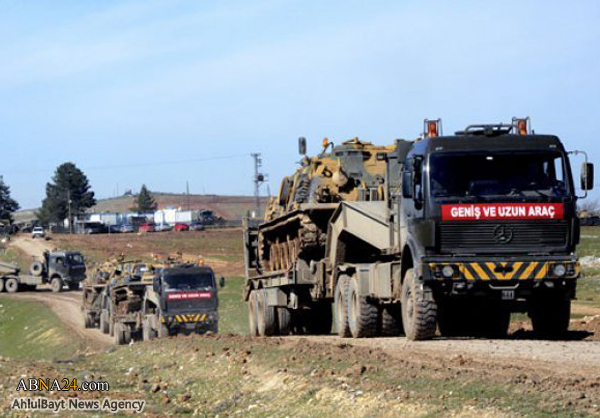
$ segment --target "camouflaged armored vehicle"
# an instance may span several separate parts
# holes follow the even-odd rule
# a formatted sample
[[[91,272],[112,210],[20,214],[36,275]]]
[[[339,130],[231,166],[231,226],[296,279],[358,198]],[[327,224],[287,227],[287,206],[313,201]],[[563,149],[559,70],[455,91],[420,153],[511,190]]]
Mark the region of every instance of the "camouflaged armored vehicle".
[[[283,178],[277,198],[271,199],[265,214],[265,218],[258,233],[260,265],[268,271],[284,270],[290,267],[298,257],[308,262],[313,259],[322,259],[327,229],[327,223],[340,201],[384,201],[385,163],[378,155],[392,153],[396,146],[379,146],[354,138],[336,146],[325,138],[323,142],[324,149],[318,156],[310,157],[304,156],[299,169],[291,176]],[[301,152],[305,153],[305,142],[301,137]]]

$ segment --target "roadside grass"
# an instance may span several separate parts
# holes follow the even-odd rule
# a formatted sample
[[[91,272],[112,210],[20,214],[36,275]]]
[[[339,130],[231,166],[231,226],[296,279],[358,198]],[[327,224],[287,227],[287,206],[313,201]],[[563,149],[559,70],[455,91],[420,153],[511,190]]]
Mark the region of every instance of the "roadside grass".
[[[595,256],[600,257],[600,227],[582,227],[581,232],[581,238],[580,243],[577,249],[578,255],[582,257],[585,256]]]
[[[243,299],[242,292],[244,283],[244,279],[240,277],[235,277],[231,278],[227,278],[225,287],[219,290],[219,329],[220,333],[229,333],[241,335],[248,335],[249,331],[247,304]]]
[[[0,298],[0,356],[19,359],[46,360],[71,358],[79,348],[79,343],[64,326],[57,316],[47,307],[41,303]]]
[[[23,273],[28,271],[31,260],[25,253],[16,248],[12,247],[8,247],[0,251],[0,261],[6,262],[17,265]]]

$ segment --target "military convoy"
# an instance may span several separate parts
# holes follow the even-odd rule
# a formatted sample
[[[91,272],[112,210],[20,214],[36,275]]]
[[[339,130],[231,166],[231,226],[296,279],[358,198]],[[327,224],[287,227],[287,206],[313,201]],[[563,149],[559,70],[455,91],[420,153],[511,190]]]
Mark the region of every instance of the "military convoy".
[[[84,285],[84,290],[82,307],[86,327],[98,327],[101,331],[114,337],[117,344],[126,344],[133,340],[150,340],[180,333],[218,333],[218,287],[214,273],[211,268],[200,263],[188,263],[176,258],[170,258],[163,262],[145,263],[138,260],[127,260],[123,257],[119,257],[102,264]],[[220,279],[220,287],[224,286],[224,278]]]
[[[246,220],[243,227],[246,276],[245,297],[248,303],[251,334],[264,336],[306,332],[320,334],[332,332],[332,303],[338,335],[354,338],[405,334],[411,340],[431,339],[438,331],[445,336],[468,335],[503,336],[507,332],[512,311],[528,313],[535,331],[546,336],[560,336],[568,329],[571,301],[575,296],[579,265],[575,250],[580,238],[576,210],[577,197],[568,156],[586,153],[568,153],[557,136],[533,134],[529,119],[513,119],[511,124],[470,126],[454,135],[442,136],[441,121],[425,120],[423,136],[414,141],[397,140],[393,146],[380,147],[355,139],[336,146],[325,140],[323,152],[314,158],[305,157],[295,175],[283,179],[278,196],[271,201],[263,221]],[[581,190],[586,193],[593,187],[593,166],[585,158],[581,173]],[[305,155],[306,141],[300,138],[301,153]]]

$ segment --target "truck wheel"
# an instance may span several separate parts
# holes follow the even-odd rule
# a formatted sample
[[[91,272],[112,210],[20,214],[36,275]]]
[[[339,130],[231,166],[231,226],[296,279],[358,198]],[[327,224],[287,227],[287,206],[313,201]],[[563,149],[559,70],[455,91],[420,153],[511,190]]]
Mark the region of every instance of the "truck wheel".
[[[43,275],[44,269],[44,264],[40,261],[33,261],[30,267],[30,274],[35,277],[39,277]]]
[[[258,336],[258,325],[257,310],[258,312],[257,305],[257,291],[253,289],[250,293],[248,300],[248,308],[249,326],[249,330],[250,336]]]
[[[116,345],[121,345],[125,344],[124,339],[124,327],[123,325],[119,323],[115,323],[114,326],[114,336]]]
[[[56,277],[51,280],[51,286],[52,292],[57,293],[62,292],[63,288],[63,280],[58,277]]]
[[[152,328],[150,319],[147,315],[143,320],[142,325],[142,335],[143,341],[150,341],[154,339],[156,337],[154,329]]]
[[[5,280],[5,288],[8,293],[15,293],[17,292],[19,288],[19,284],[16,278],[9,278]]]
[[[277,315],[278,335],[289,335],[292,329],[291,324],[291,313],[289,309],[285,307],[277,307]]]
[[[210,330],[213,334],[218,334],[219,330],[219,326],[218,321],[216,321],[211,325]]]
[[[0,278],[0,293],[4,291],[4,279]]]
[[[349,281],[347,292],[348,320],[350,332],[353,338],[367,338],[375,336],[377,331],[378,313],[378,309],[376,305],[369,302],[366,298],[359,295],[358,286],[358,280],[354,278]]]
[[[83,313],[84,315],[84,326],[86,329],[93,328],[94,326],[94,322],[92,317],[88,311],[86,310],[85,309]]]
[[[275,334],[276,328],[276,316],[275,307],[269,306],[267,304],[267,293],[265,289],[259,289],[257,292],[257,320],[258,334],[261,336],[271,336]]]
[[[305,318],[305,326],[308,333],[315,335],[329,335],[332,329],[333,321],[332,304],[328,302],[319,302],[312,305]]]
[[[429,295],[423,284],[418,281],[415,276],[414,270],[411,268],[406,272],[404,282],[402,288],[402,298],[401,302],[402,312],[402,320],[405,332],[408,339],[413,341],[430,339],[435,336],[437,315],[437,306],[431,294]]]
[[[114,337],[115,333],[115,324],[113,320],[112,320],[109,315],[108,319],[109,327],[109,335],[112,337]]]
[[[334,296],[335,313],[337,334],[343,338],[347,338],[351,336],[348,320],[348,306],[346,298],[347,290],[350,281],[350,277],[345,275],[341,275],[338,280]]]
[[[529,315],[531,318],[534,333],[541,337],[553,339],[559,338],[564,336],[568,330],[569,326],[571,310],[571,301],[563,299],[562,297],[545,298],[532,301],[529,311]]]
[[[383,336],[387,336],[391,337],[395,336],[399,336],[403,333],[402,322],[402,318],[400,306],[396,304],[389,304],[382,307],[380,321],[381,319],[381,333]]]
[[[102,310],[102,311],[100,315],[100,329],[104,334],[108,334],[109,332],[108,313],[106,310]]]

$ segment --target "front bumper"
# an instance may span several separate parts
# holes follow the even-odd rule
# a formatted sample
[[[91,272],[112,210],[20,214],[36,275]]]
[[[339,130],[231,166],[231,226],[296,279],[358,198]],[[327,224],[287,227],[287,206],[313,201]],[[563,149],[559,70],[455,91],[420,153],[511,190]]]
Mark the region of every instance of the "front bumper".
[[[209,328],[213,325],[218,322],[218,313],[214,312],[201,312],[203,313],[170,314],[161,315],[161,322],[171,328],[177,328],[191,330]]]
[[[577,257],[526,257],[511,259],[504,258],[456,257],[426,257],[424,261],[423,276],[424,280],[447,281],[471,281],[508,282],[551,280],[576,280],[580,274],[580,267]],[[446,266],[450,266],[452,273],[451,277],[443,272]],[[558,275],[556,267],[564,265],[564,274]],[[446,272],[451,271],[446,267]]]

